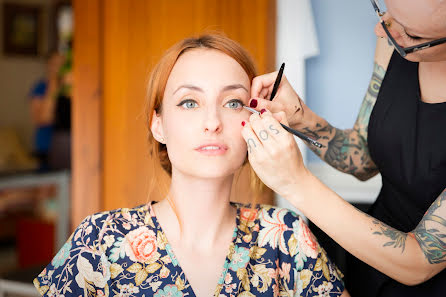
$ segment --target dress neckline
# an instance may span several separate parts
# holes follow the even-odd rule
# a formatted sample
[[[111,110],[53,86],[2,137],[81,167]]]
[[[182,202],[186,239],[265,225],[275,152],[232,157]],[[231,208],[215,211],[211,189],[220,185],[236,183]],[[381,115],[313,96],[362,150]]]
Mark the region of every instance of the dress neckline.
[[[164,238],[165,242],[166,251],[170,258],[172,262],[168,265],[172,265],[169,270],[175,269],[180,270],[179,275],[183,274],[185,281],[185,289],[189,292],[190,296],[196,296],[190,283],[185,272],[181,266],[165,233],[157,218],[156,214],[153,209],[153,204],[157,203],[157,201],[152,201],[147,204],[147,210],[152,218],[155,228],[157,232],[156,233],[160,232],[161,236]],[[236,224],[233,233],[232,239],[227,251],[224,263],[221,269],[221,276],[219,280],[216,285],[214,292],[221,291],[217,289],[223,285],[224,280],[224,276],[228,273],[229,265],[232,261],[232,257],[235,251],[235,247],[237,244],[239,236],[240,215],[241,205],[237,203],[231,202],[229,203],[236,207]],[[219,292],[219,296],[226,295],[222,292]]]

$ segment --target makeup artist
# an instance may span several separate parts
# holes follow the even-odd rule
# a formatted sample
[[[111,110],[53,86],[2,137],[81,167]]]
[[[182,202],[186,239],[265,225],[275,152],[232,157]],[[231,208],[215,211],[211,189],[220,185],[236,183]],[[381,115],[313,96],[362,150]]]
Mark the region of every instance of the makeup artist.
[[[353,128],[344,130],[336,128],[310,110],[300,99],[284,76],[273,101],[268,101],[277,73],[266,74],[253,79],[250,106],[263,113],[253,114],[242,130],[243,137],[250,143],[249,158],[251,165],[264,183],[288,200],[357,259],[347,268],[346,285],[352,296],[445,296],[446,288],[446,170],[446,0],[386,0],[387,13],[381,10],[378,1],[371,1],[380,18],[375,30],[378,37],[372,79]],[[298,148],[292,136],[278,125],[276,119],[323,144],[323,148],[309,147],[326,162],[341,171],[365,181],[380,172],[383,185],[379,195],[367,214],[361,212],[345,201],[316,178],[305,168]]]

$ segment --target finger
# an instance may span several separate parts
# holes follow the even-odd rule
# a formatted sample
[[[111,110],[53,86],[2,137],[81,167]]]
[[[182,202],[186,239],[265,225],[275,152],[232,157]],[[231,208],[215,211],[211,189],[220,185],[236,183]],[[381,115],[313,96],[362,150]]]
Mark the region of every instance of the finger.
[[[262,89],[260,96],[260,98],[265,99],[266,99],[269,93],[269,89],[263,88],[265,89]]]
[[[280,112],[271,113],[272,117],[274,117],[274,119],[275,119],[280,123],[285,124],[283,125],[288,125],[288,122],[286,117],[286,113],[283,111],[278,111]]]
[[[268,131],[271,137],[271,141],[262,142],[265,151],[269,154],[271,158],[277,158],[283,155],[283,150],[285,147],[285,151],[289,151],[296,147],[296,143],[294,138],[292,134],[291,134],[282,127],[281,124],[288,125],[286,114],[283,112],[279,112],[273,115],[270,111],[266,111],[261,114],[263,125]]]
[[[260,155],[260,157],[264,157],[265,153],[263,147],[263,146],[257,137],[257,136],[253,130],[251,125],[250,122],[245,122],[241,132],[242,136],[245,140],[247,144],[248,152],[248,156],[250,160],[253,158],[257,159]]]
[[[271,138],[268,132],[264,126],[263,121],[259,114],[252,114],[250,117],[249,121],[252,127],[252,129],[261,143],[263,144]]]
[[[288,132],[280,125],[280,121],[282,117],[286,118],[285,113],[283,112],[273,114],[269,111],[265,110],[261,115],[261,118],[263,123],[263,127],[267,130],[270,136],[274,139],[280,142],[282,138],[288,137]]]
[[[266,93],[271,93],[274,83],[278,73],[278,71],[274,72],[258,76],[253,79],[251,87],[251,97],[254,98],[261,97],[261,93],[265,88],[268,92]]]
[[[289,123],[285,112],[284,111],[280,111],[274,114],[278,117],[277,120],[278,121],[280,121],[278,122],[287,126],[289,126]]]
[[[275,101],[271,101],[267,99],[257,98],[253,98],[248,102],[249,106],[259,111],[263,110],[264,109],[268,110],[272,112],[278,112],[283,110],[284,108],[283,104],[280,102]]]
[[[261,115],[261,119],[263,126],[268,133],[268,139],[263,141],[262,130],[257,134],[261,139],[265,152],[267,153],[270,160],[277,160],[282,157],[284,153],[284,148],[287,152],[289,150],[285,149],[288,148],[292,137],[280,124],[273,116],[269,111],[264,111]]]

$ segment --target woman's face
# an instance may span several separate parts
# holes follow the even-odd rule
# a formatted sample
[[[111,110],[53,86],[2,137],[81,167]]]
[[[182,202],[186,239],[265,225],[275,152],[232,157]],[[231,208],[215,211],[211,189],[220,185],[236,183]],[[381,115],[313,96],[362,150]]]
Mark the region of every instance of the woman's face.
[[[383,19],[391,24],[388,28],[390,32],[398,44],[403,47],[408,47],[431,41],[437,39],[446,37],[446,1],[436,0],[386,0],[387,13],[384,15]],[[446,44],[442,44],[431,48],[421,50],[407,55],[405,58],[411,61],[446,61]],[[387,37],[380,23],[376,25],[375,32],[380,37]]]
[[[155,136],[163,137],[172,166],[172,175],[176,171],[186,175],[204,178],[213,178],[226,177],[233,174],[237,169],[241,167],[246,157],[247,149],[246,144],[241,135],[241,121],[247,121],[250,113],[241,107],[248,102],[250,91],[250,81],[248,76],[241,66],[232,58],[216,50],[202,49],[194,49],[183,54],[176,63],[168,79],[164,94],[161,114],[155,116],[152,123],[152,130]]]

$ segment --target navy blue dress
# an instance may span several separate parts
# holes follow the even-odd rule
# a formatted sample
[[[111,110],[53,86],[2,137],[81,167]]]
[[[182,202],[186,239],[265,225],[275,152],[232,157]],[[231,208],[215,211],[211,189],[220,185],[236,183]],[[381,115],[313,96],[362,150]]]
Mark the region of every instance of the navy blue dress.
[[[83,221],[51,262],[33,282],[42,296],[135,296],[175,297],[196,296],[157,219],[151,203],[132,209],[119,209],[92,215]],[[329,259],[301,218],[289,210],[265,205],[252,210],[240,204],[234,204],[237,209],[236,226],[214,295],[219,297],[242,296],[248,297],[259,296],[322,296],[329,297],[340,296],[345,288],[337,268]]]

